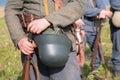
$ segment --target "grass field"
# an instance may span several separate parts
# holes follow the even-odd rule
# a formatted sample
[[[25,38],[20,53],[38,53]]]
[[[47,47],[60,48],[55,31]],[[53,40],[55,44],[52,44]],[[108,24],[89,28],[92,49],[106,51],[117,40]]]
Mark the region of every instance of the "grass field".
[[[22,68],[21,65],[22,67],[20,60],[20,55],[19,51],[15,49],[12,43],[7,29],[4,18],[0,18],[0,80],[19,80],[21,76],[21,72]]]
[[[22,65],[20,61],[20,52],[16,49],[14,47],[12,43],[7,29],[4,18],[0,18],[0,80],[21,80],[22,69]],[[112,46],[110,39],[110,33],[109,26],[108,24],[102,28],[101,37],[102,42],[105,52],[105,64],[106,62],[105,67],[107,68],[102,67],[104,66],[100,67],[99,72],[100,70],[99,75],[103,78],[105,79],[103,80],[112,80],[111,75],[111,65],[110,61],[111,55],[111,44]],[[89,56],[88,60],[87,58],[86,61],[85,65],[83,69],[84,74],[86,77],[90,77],[89,71],[88,67],[89,69],[90,58],[91,54],[88,53],[91,53],[88,47],[88,45],[85,52],[87,56],[88,58]],[[87,80],[91,80],[93,79],[89,79]],[[119,78],[118,80],[120,80]]]

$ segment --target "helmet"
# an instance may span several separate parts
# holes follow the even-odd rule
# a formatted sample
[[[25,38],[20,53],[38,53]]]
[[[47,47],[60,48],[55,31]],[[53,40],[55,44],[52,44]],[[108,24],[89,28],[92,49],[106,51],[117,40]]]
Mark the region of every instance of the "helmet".
[[[50,67],[57,67],[64,66],[68,59],[70,51],[71,51],[71,48],[72,44],[70,40],[67,36],[63,35],[49,34],[44,34],[40,35],[36,35],[34,39],[37,45],[39,53],[39,57],[43,64],[44,64]]]

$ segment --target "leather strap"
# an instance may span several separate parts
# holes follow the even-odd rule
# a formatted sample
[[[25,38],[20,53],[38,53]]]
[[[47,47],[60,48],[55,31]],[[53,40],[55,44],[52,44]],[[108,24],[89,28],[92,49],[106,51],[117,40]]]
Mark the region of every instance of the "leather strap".
[[[93,0],[89,0],[90,3],[93,8],[95,8],[94,1]]]
[[[65,5],[63,3],[62,1],[63,0],[54,0],[55,4],[54,8],[55,6],[55,10],[57,10]],[[43,3],[46,16],[49,15],[49,11],[48,4],[47,0],[43,0]]]
[[[100,53],[101,59],[102,61],[100,62],[104,63],[104,58],[103,53],[104,53],[101,42],[100,36],[102,27],[97,26],[99,27],[98,28],[99,32],[97,34],[94,46],[93,57],[91,61],[91,70],[94,70],[94,68],[96,61],[96,57],[98,48],[100,48]],[[89,0],[90,3],[93,8],[96,8],[94,2],[94,0]]]
[[[94,49],[93,54],[91,61],[91,65],[90,63],[91,67],[91,69],[93,72],[96,61],[97,51],[99,47],[100,36],[101,32],[101,26],[99,29],[99,32],[97,33],[94,45]]]
[[[48,4],[47,0],[43,0],[43,3],[46,16],[49,15]]]

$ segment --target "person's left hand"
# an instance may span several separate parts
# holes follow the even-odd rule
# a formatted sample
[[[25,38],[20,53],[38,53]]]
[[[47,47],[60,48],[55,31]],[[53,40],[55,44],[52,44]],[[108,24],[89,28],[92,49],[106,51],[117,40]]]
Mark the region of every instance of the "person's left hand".
[[[83,19],[77,19],[79,20],[75,21],[75,25],[80,27],[84,25],[85,25],[83,21],[81,20]]]
[[[34,51],[34,47],[35,49],[36,45],[34,41],[30,42],[28,41],[28,37],[23,37],[25,38],[20,39],[17,45],[18,45],[20,51],[27,55],[29,55],[33,53]]]
[[[35,34],[38,34],[45,30],[49,25],[50,27],[50,22],[49,22],[44,18],[40,19],[38,19],[33,21],[28,25],[27,30],[28,31]]]

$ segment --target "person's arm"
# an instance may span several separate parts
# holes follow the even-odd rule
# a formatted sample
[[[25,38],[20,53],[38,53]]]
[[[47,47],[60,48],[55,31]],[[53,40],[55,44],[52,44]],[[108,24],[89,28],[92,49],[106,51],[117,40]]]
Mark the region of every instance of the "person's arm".
[[[64,27],[68,25],[73,23],[75,21],[81,17],[82,17],[85,12],[86,6],[86,0],[71,0],[71,2],[67,3],[69,4],[64,5],[64,7],[60,9],[57,11],[56,11],[49,15],[45,17],[48,21],[52,23],[52,25],[56,26],[60,26]]]
[[[26,35],[23,30],[21,24],[20,25],[19,20],[16,14],[18,14],[22,9],[23,5],[23,1],[21,0],[8,0],[8,2],[5,8],[5,17],[7,26],[12,40],[15,46],[17,47],[17,44],[20,40],[21,39],[24,37],[26,37]]]
[[[70,0],[72,1],[70,2],[60,9],[56,11],[53,11],[55,12],[49,14],[49,15],[44,18],[33,21],[28,25],[27,30],[33,33],[38,34],[42,32],[43,31],[52,24],[54,27],[58,26],[65,27],[66,27],[66,26],[71,24],[84,15],[86,6],[86,1],[84,0],[72,0],[74,1]]]
[[[21,11],[23,6],[23,1],[21,0],[8,0],[8,2],[5,8],[5,17],[7,26],[12,40],[15,46],[16,47],[25,54],[28,55],[34,52],[34,49],[35,45],[33,40],[31,43],[28,41],[28,37],[27,36],[23,30],[23,29],[17,16],[17,13],[18,15]]]
[[[113,9],[118,10],[120,11],[120,0],[110,0],[110,4]]]
[[[87,2],[87,6],[85,14],[85,16],[90,17],[96,16],[103,10],[105,10],[105,5],[103,1],[101,0],[94,0],[95,8],[92,7],[89,1]]]

